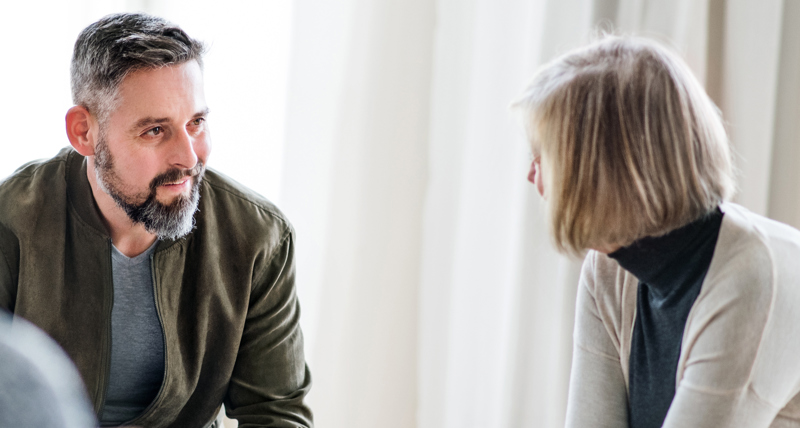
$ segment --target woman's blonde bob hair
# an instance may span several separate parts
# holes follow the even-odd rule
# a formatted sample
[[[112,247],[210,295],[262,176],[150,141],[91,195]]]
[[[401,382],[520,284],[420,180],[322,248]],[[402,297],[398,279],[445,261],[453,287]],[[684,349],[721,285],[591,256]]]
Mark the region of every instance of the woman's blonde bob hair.
[[[625,246],[640,238],[665,234],[710,212],[734,193],[734,182],[728,141],[718,110],[683,61],[676,55],[652,41],[631,37],[607,36],[589,45],[567,53],[542,67],[514,107],[522,110],[534,156],[541,156],[543,176],[552,236],[559,251],[579,254],[586,249]]]

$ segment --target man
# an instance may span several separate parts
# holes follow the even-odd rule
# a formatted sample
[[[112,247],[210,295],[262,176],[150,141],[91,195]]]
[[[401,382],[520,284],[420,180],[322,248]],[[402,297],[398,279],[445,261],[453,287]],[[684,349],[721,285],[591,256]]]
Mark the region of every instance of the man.
[[[33,322],[53,337],[77,365],[102,426],[211,427],[223,401],[229,417],[239,419],[240,426],[311,427],[311,414],[303,400],[310,387],[310,375],[305,364],[294,281],[293,230],[281,213],[265,199],[205,166],[211,149],[203,87],[202,44],[188,37],[180,28],[157,17],[140,14],[119,14],[106,17],[84,29],[75,45],[71,71],[74,105],[66,114],[66,127],[71,146],[49,160],[26,165],[0,185],[0,306]]]

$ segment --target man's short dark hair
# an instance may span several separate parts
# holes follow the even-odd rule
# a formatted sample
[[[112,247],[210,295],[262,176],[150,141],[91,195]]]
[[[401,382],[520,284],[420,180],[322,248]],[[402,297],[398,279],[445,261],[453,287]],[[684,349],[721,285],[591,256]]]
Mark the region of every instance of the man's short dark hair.
[[[180,64],[195,59],[202,68],[202,57],[206,49],[202,43],[190,37],[176,25],[158,17],[140,13],[121,13],[106,16],[85,28],[80,34],[75,44],[71,67],[71,85],[73,102],[86,108],[103,123],[114,106],[119,85],[128,74],[141,69],[151,69]]]

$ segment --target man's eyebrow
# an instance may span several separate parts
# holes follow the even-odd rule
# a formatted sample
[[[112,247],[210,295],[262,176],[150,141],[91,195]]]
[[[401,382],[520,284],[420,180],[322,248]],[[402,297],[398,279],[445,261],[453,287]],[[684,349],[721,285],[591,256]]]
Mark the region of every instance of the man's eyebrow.
[[[137,121],[131,128],[132,131],[135,131],[139,129],[150,125],[161,124],[170,122],[170,118],[162,118],[146,117]]]
[[[162,118],[146,117],[137,121],[131,128],[132,131],[134,131],[147,126],[166,123],[170,122],[170,118]],[[194,118],[203,117],[208,115],[210,111],[209,108],[205,108],[199,111],[192,116]]]

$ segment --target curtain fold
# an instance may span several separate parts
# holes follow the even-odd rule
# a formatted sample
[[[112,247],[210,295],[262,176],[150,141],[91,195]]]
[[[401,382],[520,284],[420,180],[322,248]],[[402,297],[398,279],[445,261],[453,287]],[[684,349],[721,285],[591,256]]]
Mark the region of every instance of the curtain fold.
[[[427,172],[427,141],[434,5],[424,0],[383,1],[352,0],[333,3],[325,1],[296,1],[295,44],[288,99],[283,208],[296,227],[298,239],[298,281],[303,306],[308,358],[315,384],[310,398],[319,426],[362,426],[407,427],[415,425],[419,262],[422,210]]]
[[[780,46],[775,107],[774,127],[772,143],[772,155],[769,188],[769,202],[767,214],[774,219],[800,228],[800,168],[796,167],[800,159],[800,91],[800,30],[800,2],[786,1],[783,6]]]
[[[733,146],[737,155],[736,162],[740,170],[739,185],[740,191],[736,200],[758,214],[768,215],[770,176],[774,173],[771,163],[775,121],[782,22],[781,15],[784,2],[780,0],[767,0],[759,2],[729,1],[726,5],[726,17],[723,44],[723,66],[720,77],[722,84],[721,98],[717,102],[722,111]]]
[[[508,107],[540,65],[587,40],[601,29],[656,38],[680,52],[721,109],[736,153],[740,172],[738,201],[753,210],[800,227],[798,114],[800,110],[800,6],[791,1],[746,2],[738,0],[526,0],[348,1],[295,0],[294,46],[288,98],[282,205],[298,230],[298,280],[309,359],[315,381],[311,399],[320,427],[563,427],[571,354],[575,295],[581,261],[555,253],[547,233],[543,203],[526,179],[529,156],[522,126]]]

